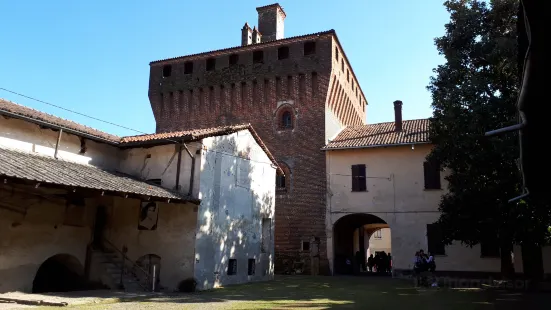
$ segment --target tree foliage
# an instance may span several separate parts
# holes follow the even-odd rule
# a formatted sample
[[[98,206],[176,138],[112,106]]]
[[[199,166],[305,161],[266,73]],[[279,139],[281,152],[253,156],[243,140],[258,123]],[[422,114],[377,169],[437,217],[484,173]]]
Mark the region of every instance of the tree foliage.
[[[440,222],[447,244],[457,239],[470,246],[486,240],[499,240],[510,244],[530,239],[540,243],[549,235],[548,229],[550,220],[549,209],[522,201],[516,205],[507,201],[521,194],[521,175],[516,161],[519,155],[518,134],[506,134],[490,138],[484,136],[484,132],[518,123],[516,103],[519,87],[519,80],[517,68],[517,36],[516,29],[518,0],[495,0],[490,2],[477,0],[451,0],[444,3],[451,17],[446,27],[445,35],[434,40],[439,52],[447,61],[435,69],[428,88],[432,95],[433,116],[431,120],[431,138],[435,146],[428,159],[438,161],[447,173],[448,193],[442,197],[439,207],[441,213]]]

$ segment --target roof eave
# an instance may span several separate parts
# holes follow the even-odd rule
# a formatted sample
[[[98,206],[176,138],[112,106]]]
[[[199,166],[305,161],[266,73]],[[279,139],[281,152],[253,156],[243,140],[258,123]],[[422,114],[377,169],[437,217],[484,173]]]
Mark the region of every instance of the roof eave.
[[[425,142],[412,142],[406,143],[386,144],[371,145],[365,146],[340,147],[331,148],[333,147],[326,147],[320,149],[323,151],[344,150],[351,149],[356,149],[377,148],[385,147],[402,146],[412,145],[427,144],[431,144],[431,142],[427,141]]]

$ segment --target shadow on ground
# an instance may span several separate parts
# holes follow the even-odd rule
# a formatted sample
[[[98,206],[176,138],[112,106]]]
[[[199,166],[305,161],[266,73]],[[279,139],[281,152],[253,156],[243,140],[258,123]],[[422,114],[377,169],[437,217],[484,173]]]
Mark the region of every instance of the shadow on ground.
[[[188,309],[407,309],[421,309],[425,310],[442,309],[548,309],[551,302],[551,294],[532,294],[506,291],[473,289],[445,289],[429,288],[425,289],[415,288],[410,281],[376,277],[322,277],[300,276],[279,276],[275,281],[232,286],[215,290],[190,294],[177,294],[149,295],[126,298],[121,298],[117,303],[75,306],[79,309],[134,309],[145,308],[180,309],[184,307]]]

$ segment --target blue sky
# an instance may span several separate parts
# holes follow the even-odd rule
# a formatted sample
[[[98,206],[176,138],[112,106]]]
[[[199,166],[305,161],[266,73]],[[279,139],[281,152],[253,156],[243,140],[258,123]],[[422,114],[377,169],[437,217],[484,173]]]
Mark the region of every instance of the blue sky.
[[[9,89],[89,115],[144,132],[154,132],[155,124],[147,96],[150,61],[240,45],[240,29],[247,20],[251,26],[257,24],[256,7],[273,3],[259,0],[240,1],[206,0],[201,1],[165,0],[154,1],[136,0],[52,1],[19,0],[15,1],[0,1],[0,43],[0,87]],[[444,24],[450,19],[441,0],[390,0],[386,1],[360,0],[327,1],[323,0],[279,0],[286,12],[285,37],[335,29],[368,100],[367,121],[373,123],[393,120],[393,101],[399,99],[404,102],[404,119],[424,118],[431,116],[430,95],[426,89],[434,67],[443,62],[443,58],[437,54],[433,39],[444,34]],[[117,135],[132,135],[138,133],[86,118],[0,90],[0,97],[97,128]]]

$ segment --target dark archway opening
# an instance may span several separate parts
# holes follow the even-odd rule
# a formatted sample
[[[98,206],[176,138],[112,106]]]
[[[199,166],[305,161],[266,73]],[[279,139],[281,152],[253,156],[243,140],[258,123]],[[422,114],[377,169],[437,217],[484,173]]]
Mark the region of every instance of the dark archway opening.
[[[383,228],[389,228],[388,224],[379,217],[369,214],[357,213],[359,214],[349,214],[339,219],[333,226],[334,254],[334,274],[360,274],[360,271],[368,270],[366,265],[367,257],[367,249],[370,237],[373,233]]]
[[[59,292],[64,292],[84,290],[90,289],[90,285],[84,276],[84,269],[80,262],[73,256],[66,254],[58,254],[47,259],[39,268],[34,279],[32,293]]]
[[[161,257],[155,254],[147,254],[140,257],[136,262],[137,268],[135,267],[133,271],[135,275],[139,280],[142,284],[150,289],[155,289],[157,292],[160,288],[160,281],[161,261]],[[153,287],[153,282],[155,282],[155,287]]]

